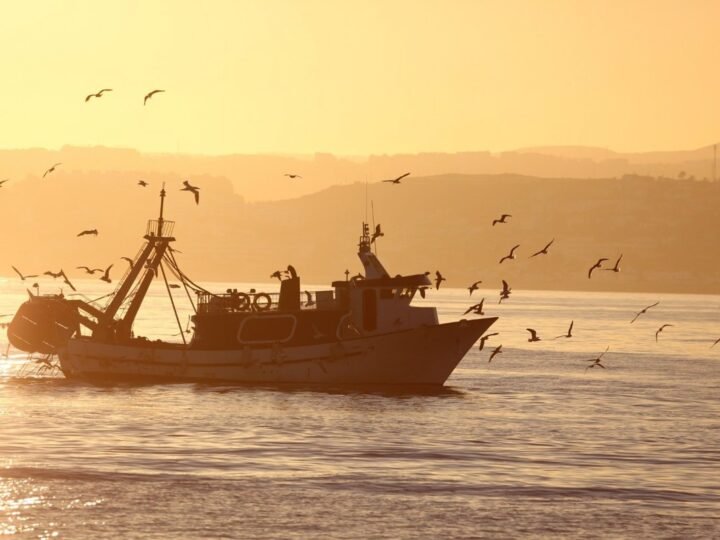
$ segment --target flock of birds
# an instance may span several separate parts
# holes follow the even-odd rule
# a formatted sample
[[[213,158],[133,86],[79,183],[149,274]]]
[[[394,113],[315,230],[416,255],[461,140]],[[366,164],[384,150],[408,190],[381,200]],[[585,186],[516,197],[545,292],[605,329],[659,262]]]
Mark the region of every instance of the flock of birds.
[[[620,254],[612,267],[608,268],[601,267],[609,258],[600,258],[588,269],[587,278],[592,280],[593,272],[598,269],[617,273],[621,271],[620,265],[624,254]],[[474,304],[467,308],[463,315],[472,314],[481,316],[485,314],[484,309],[485,297],[478,303]],[[609,350],[609,345],[604,352],[595,358],[589,359],[585,370],[597,367],[606,368],[600,361]],[[507,281],[502,280],[502,286],[498,304],[509,298],[512,290]],[[541,249],[531,254],[528,258],[532,258],[542,255],[549,255],[549,250],[556,240],[552,239]],[[499,264],[516,259],[516,251],[521,245],[517,244],[511,248],[509,253],[499,259]],[[504,213],[492,221],[492,227],[501,224],[507,224],[512,215]],[[477,350],[482,351],[485,347],[486,340],[500,334],[496,332],[481,336]],[[528,339],[530,343],[541,341],[538,331],[532,328],[526,328],[530,335]],[[650,309],[658,305],[659,301],[640,310],[629,323],[633,323]],[[567,332],[552,339],[568,339],[573,337],[572,331],[575,321],[571,321]],[[440,271],[435,271],[435,288],[439,289],[445,278]],[[492,361],[498,354],[502,354],[502,343],[491,351],[488,362]],[[666,328],[673,327],[673,324],[666,323],[659,327],[655,333],[655,342]],[[397,184],[411,173],[406,173],[400,176],[382,181],[393,184]],[[470,297],[483,281],[478,280],[467,287]],[[380,225],[377,225],[372,240],[374,241],[377,236],[382,236]],[[720,337],[712,343],[711,348],[720,343]],[[427,276],[431,272],[426,272]]]

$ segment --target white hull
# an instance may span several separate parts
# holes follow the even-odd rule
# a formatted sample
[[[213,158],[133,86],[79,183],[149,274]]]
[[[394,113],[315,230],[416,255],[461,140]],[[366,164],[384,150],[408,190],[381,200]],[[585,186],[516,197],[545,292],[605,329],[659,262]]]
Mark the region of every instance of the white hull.
[[[201,350],[179,346],[157,346],[150,342],[136,345],[120,345],[97,342],[86,338],[71,339],[59,354],[61,369],[67,378],[80,378],[100,382],[132,381],[141,382],[171,381],[180,382],[328,384],[363,385],[442,385],[475,342],[495,322],[495,317],[423,327],[388,334],[349,339],[326,344],[299,346],[248,347],[241,350]]]

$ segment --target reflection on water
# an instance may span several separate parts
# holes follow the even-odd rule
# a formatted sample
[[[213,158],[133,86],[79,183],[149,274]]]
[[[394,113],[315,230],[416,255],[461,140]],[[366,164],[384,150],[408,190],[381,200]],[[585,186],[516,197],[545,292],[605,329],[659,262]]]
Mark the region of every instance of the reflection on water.
[[[717,471],[720,464],[719,348],[709,346],[720,334],[720,298],[711,296],[623,295],[518,291],[507,304],[496,306],[486,300],[486,313],[501,316],[487,345],[503,343],[504,353],[488,364],[489,349],[469,352],[444,389],[325,388],[298,386],[119,385],[100,387],[46,376],[20,376],[25,357],[15,352],[0,362],[0,533],[32,537],[212,538],[217,537],[299,538],[316,537],[619,537],[711,537],[720,535]],[[138,324],[140,333],[161,338],[177,332],[165,298],[156,290]],[[439,304],[441,320],[457,320],[468,304],[467,291],[441,289],[424,302]],[[0,283],[0,313],[11,311],[25,298],[20,285]],[[604,370],[585,371],[586,361],[609,347]],[[629,321],[637,310],[660,298],[662,304],[631,326]],[[653,332],[667,321],[677,325],[656,345]],[[566,331],[570,320],[575,320],[574,339],[550,340]],[[544,341],[528,344],[526,326],[537,329]],[[83,289],[99,296],[107,291],[90,282]],[[475,291],[478,297],[496,295],[496,291]]]

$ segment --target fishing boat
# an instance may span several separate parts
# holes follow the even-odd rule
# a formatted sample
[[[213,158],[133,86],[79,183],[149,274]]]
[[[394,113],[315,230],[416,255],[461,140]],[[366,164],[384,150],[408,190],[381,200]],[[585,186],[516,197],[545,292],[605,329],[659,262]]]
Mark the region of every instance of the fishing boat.
[[[363,223],[357,249],[364,273],[333,282],[330,289],[309,293],[301,290],[300,279],[292,265],[281,278],[279,294],[229,289],[222,293],[208,291],[183,274],[172,249],[174,223],[163,218],[166,190],[161,190],[159,218],[148,222],[142,247],[102,309],[92,302],[58,295],[33,295],[19,308],[7,330],[11,346],[54,359],[65,377],[100,383],[131,382],[176,382],[351,385],[443,385],[476,340],[497,320],[492,317],[439,324],[436,308],[412,305],[417,293],[423,297],[432,284],[427,274],[390,276],[376,254],[368,223]],[[153,280],[164,280],[181,334],[183,343],[149,339],[134,335],[133,324]],[[182,330],[167,274],[178,278],[193,307],[192,330]]]

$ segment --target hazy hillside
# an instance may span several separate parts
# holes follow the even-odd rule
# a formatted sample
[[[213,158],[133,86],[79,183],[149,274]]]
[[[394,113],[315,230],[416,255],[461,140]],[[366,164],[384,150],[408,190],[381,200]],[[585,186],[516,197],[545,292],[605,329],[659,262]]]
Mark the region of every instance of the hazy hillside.
[[[145,154],[134,150],[99,147],[88,148],[67,146],[58,151],[40,149],[0,150],[0,179],[9,178],[13,181],[38,179],[52,163],[61,162],[57,176],[95,175],[99,177],[108,175],[131,181],[141,179],[156,182],[162,178],[188,178],[194,181],[203,176],[226,177],[238,193],[248,201],[285,199],[316,192],[330,186],[391,178],[409,171],[414,176],[453,174],[517,174],[553,178],[610,178],[633,174],[673,178],[713,179],[713,147],[688,151],[623,154],[600,148],[570,147],[531,148],[501,153],[482,152],[399,154],[351,158],[319,153],[312,156],[240,155],[207,156],[175,154]],[[286,173],[300,174],[302,179],[288,180]]]
[[[488,176],[448,175],[422,178],[410,177],[400,185],[372,183],[367,188],[377,222],[381,223],[386,235],[378,241],[379,254],[392,274],[441,269],[451,286],[465,286],[478,279],[498,289],[503,277],[515,288],[663,291],[720,293],[720,252],[718,248],[720,183],[629,177],[622,179],[543,179],[513,175]],[[176,173],[157,174],[155,179],[168,181],[167,218],[177,220],[175,231],[181,261],[187,272],[198,279],[231,280],[267,280],[271,272],[292,262],[306,282],[325,283],[342,277],[346,267],[355,272],[360,269],[355,253],[361,222],[365,216],[366,185],[359,183],[331,187],[313,194],[288,200],[248,203],[234,191],[229,179],[207,175],[192,178],[201,188],[201,204],[196,206],[191,194],[181,192]],[[0,206],[6,230],[0,255],[0,274],[12,276],[11,264],[27,273],[64,268],[72,275],[80,275],[77,265],[105,267],[112,262],[123,271],[122,255],[134,256],[144,232],[146,220],[157,216],[158,189],[138,187],[123,174],[69,174],[58,171],[46,178],[7,183],[0,191]],[[591,281],[585,276],[589,267],[601,256],[613,260],[623,253],[622,273],[597,272]],[[520,244],[515,261],[497,262],[514,244]],[[491,226],[492,219],[504,212],[514,215],[505,225]],[[549,256],[527,258],[554,238]],[[81,229],[99,228],[99,237],[75,237]]]

